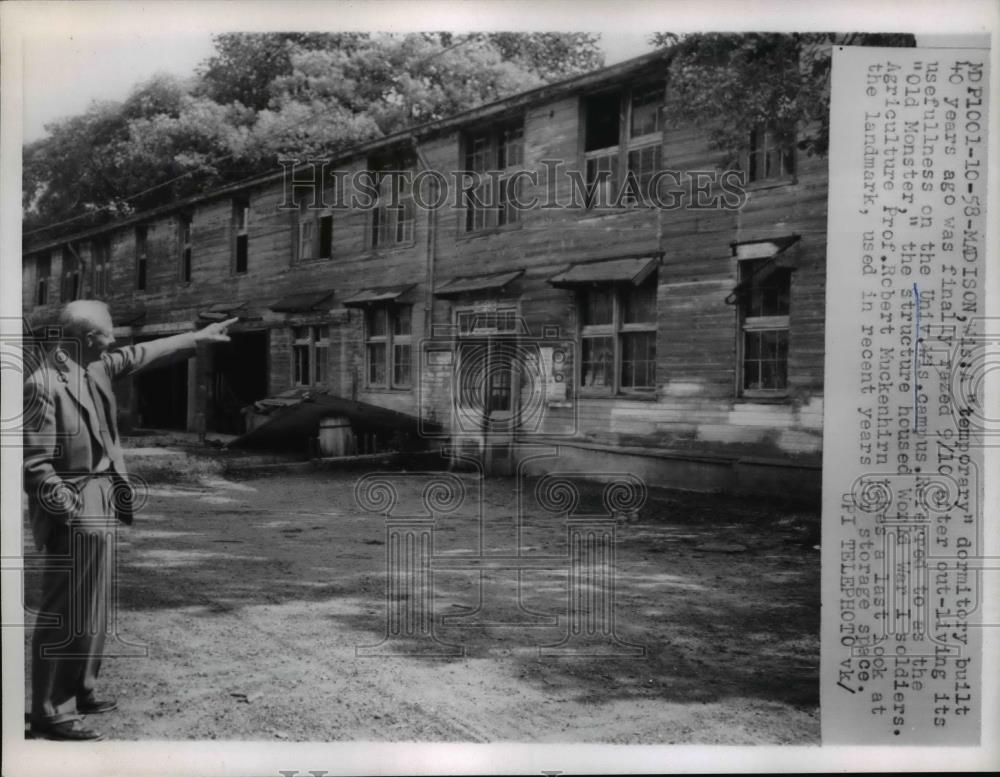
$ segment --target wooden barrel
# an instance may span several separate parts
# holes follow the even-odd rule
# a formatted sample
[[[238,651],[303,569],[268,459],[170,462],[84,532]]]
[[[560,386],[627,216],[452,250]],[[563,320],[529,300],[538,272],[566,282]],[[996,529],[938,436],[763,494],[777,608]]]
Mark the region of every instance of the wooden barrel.
[[[339,457],[353,454],[353,437],[349,419],[342,417],[330,417],[319,420],[318,443],[321,456],[326,457]]]

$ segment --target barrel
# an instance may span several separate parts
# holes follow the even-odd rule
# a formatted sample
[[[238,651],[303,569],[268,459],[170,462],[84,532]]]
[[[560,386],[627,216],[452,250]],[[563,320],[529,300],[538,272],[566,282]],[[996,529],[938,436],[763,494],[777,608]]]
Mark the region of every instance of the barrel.
[[[321,457],[336,457],[349,455],[353,454],[353,437],[349,419],[342,417],[329,417],[320,420],[319,424],[318,441]]]

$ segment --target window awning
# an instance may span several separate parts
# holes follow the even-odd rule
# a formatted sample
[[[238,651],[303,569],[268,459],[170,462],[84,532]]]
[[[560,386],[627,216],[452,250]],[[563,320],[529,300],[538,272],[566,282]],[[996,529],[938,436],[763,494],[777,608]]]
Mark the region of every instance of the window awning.
[[[733,254],[738,260],[767,259],[738,285],[733,290],[725,299],[726,304],[735,304],[749,293],[753,286],[761,283],[779,269],[794,269],[796,265],[794,253],[786,253],[787,249],[800,241],[800,235],[789,235],[777,238],[731,243]]]
[[[566,270],[549,279],[549,283],[557,287],[570,287],[583,284],[614,282],[624,282],[639,285],[650,276],[659,263],[659,256],[642,256],[573,264]]]
[[[274,312],[296,313],[313,311],[318,309],[334,294],[333,290],[325,290],[311,292],[292,294],[282,298],[268,306]]]
[[[467,293],[487,291],[500,291],[511,282],[523,274],[523,270],[511,271],[471,276],[456,277],[434,291],[436,297],[452,297]]]
[[[393,302],[412,289],[415,284],[369,288],[365,289],[345,299],[342,304],[346,307],[360,307],[374,303]]]
[[[204,311],[199,312],[198,316],[200,319],[212,321],[222,321],[239,314],[239,311],[245,308],[245,303],[216,303]]]

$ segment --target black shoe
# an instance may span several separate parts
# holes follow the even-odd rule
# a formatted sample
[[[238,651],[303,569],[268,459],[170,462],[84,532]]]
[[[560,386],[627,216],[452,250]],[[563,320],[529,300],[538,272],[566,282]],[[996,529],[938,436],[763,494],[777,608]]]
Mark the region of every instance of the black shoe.
[[[41,722],[32,723],[31,728],[32,733],[35,737],[58,741],[100,741],[105,738],[104,734],[98,731],[86,728],[82,724],[79,717],[55,723]]]
[[[83,699],[77,698],[77,709],[78,713],[86,715],[91,714],[98,714],[110,712],[117,709],[117,703],[114,699],[104,700],[100,700],[91,696]]]

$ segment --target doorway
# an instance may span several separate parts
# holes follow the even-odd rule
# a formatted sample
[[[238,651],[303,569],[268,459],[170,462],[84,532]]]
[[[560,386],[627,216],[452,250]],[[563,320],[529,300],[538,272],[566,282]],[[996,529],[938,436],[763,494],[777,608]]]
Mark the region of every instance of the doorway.
[[[246,430],[243,409],[254,402],[266,397],[268,392],[268,334],[266,330],[230,333],[230,342],[213,346],[210,380],[209,415],[209,430],[225,434],[241,434]]]
[[[139,372],[135,377],[136,405],[136,425],[141,428],[180,430],[187,430],[188,392],[188,360],[184,359],[164,366]]]

